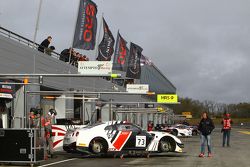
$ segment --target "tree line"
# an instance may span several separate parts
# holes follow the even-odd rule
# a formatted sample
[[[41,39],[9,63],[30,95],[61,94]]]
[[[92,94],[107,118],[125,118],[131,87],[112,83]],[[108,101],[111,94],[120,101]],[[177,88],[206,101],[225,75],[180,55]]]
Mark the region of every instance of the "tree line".
[[[219,103],[207,100],[203,101],[196,100],[189,98],[179,98],[180,103],[179,105],[175,105],[173,108],[175,114],[182,114],[182,112],[191,112],[194,119],[195,118],[200,118],[202,112],[206,111],[213,117],[218,117],[218,118],[222,117],[225,112],[230,113],[232,117],[237,118],[250,118],[250,103],[227,104],[223,103]]]

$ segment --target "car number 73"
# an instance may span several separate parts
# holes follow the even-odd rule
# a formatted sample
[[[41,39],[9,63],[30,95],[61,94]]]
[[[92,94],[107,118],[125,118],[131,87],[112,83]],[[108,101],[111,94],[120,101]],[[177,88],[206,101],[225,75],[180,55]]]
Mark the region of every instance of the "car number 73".
[[[146,136],[136,136],[136,147],[146,147]]]

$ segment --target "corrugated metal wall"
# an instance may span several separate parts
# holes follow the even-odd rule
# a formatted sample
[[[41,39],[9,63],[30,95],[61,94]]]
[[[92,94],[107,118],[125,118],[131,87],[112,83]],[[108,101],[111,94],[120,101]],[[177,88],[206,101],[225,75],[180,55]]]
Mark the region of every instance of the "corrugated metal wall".
[[[150,86],[150,90],[157,93],[157,94],[162,93],[176,93],[176,89],[172,83],[159,71],[159,69],[153,65],[144,65],[143,67],[142,65],[142,70],[140,83],[143,84],[149,84]]]

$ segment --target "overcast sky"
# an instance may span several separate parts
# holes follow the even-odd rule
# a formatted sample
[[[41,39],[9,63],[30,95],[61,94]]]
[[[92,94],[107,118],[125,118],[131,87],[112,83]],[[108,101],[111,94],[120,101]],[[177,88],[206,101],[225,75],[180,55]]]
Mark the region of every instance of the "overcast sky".
[[[100,23],[102,12],[115,38],[119,28],[122,35],[127,41],[131,41],[141,46],[145,56],[149,57],[176,87],[179,95],[183,97],[188,97],[200,100],[209,100],[228,103],[249,102],[250,96],[250,3],[249,0],[94,0],[98,6],[98,18]],[[53,38],[52,44],[56,47],[58,53],[63,49],[71,46],[79,0],[43,0],[39,29],[36,42],[39,43],[50,34]],[[39,0],[0,0],[0,25],[28,38],[33,39]],[[83,54],[91,55],[90,59],[94,59],[95,51],[88,52],[82,51]]]

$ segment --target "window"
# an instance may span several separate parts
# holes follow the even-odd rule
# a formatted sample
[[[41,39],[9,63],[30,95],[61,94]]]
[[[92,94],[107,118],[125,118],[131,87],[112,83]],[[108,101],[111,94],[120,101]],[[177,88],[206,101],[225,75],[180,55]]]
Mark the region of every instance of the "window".
[[[106,126],[104,130],[111,131],[112,130],[116,130],[116,129],[115,125],[108,125],[110,126]]]

